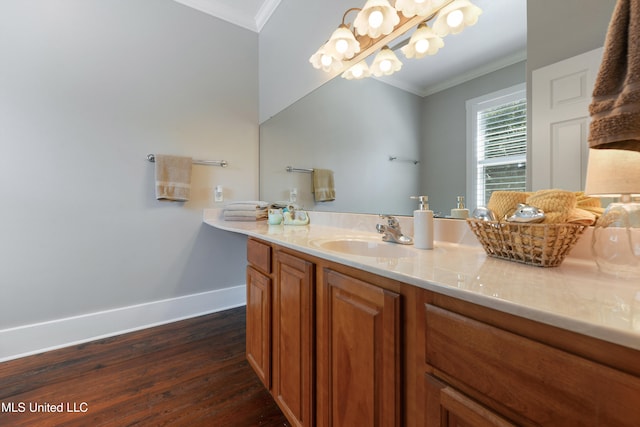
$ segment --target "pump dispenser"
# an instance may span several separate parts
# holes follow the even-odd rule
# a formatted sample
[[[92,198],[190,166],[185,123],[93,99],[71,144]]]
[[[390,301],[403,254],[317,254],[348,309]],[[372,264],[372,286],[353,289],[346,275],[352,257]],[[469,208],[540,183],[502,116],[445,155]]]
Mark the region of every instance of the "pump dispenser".
[[[420,249],[433,249],[434,245],[433,233],[434,226],[433,211],[429,210],[428,200],[428,196],[411,196],[412,199],[417,199],[419,202],[419,208],[413,212],[414,216],[414,247]]]
[[[455,209],[451,209],[451,218],[465,219],[469,217],[469,210],[465,208],[464,203],[464,196],[457,196],[457,206]]]

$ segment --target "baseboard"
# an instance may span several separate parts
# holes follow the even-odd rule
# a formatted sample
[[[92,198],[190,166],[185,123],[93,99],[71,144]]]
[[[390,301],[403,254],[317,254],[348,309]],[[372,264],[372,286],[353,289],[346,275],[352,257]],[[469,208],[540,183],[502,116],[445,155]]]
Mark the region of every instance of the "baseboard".
[[[0,330],[0,362],[22,357],[125,333],[245,305],[246,301],[246,285],[233,287],[158,301],[103,311],[45,322]]]

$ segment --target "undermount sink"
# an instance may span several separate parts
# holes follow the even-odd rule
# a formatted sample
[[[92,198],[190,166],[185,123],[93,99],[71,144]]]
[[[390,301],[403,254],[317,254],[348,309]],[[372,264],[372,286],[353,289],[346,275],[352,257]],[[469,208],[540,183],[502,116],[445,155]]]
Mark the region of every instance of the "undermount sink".
[[[364,238],[339,238],[335,239],[325,240],[318,239],[312,243],[322,249],[351,255],[384,258],[393,258],[412,257],[417,254],[409,248],[399,244]]]

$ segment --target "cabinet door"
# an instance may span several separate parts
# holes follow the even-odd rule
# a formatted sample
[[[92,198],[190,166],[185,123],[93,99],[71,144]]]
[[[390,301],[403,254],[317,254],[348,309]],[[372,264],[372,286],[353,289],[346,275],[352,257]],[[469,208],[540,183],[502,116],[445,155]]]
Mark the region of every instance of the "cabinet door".
[[[273,353],[274,361],[273,396],[285,415],[294,426],[312,426],[314,415],[313,347],[314,333],[314,301],[313,297],[314,281],[314,264],[283,252],[276,252],[276,282],[274,288],[274,329]]]
[[[326,269],[323,276],[322,303],[322,321],[319,342],[319,363],[324,367],[318,385],[321,396],[322,422],[328,426],[400,426],[400,333],[399,329],[400,295],[331,270]]]
[[[515,425],[451,387],[438,380],[430,375],[426,375],[426,382],[427,397],[426,408],[426,426],[457,427],[514,427]]]
[[[247,270],[247,289],[246,326],[246,356],[249,363],[268,390],[271,386],[271,279],[262,274],[252,267],[248,265]]]

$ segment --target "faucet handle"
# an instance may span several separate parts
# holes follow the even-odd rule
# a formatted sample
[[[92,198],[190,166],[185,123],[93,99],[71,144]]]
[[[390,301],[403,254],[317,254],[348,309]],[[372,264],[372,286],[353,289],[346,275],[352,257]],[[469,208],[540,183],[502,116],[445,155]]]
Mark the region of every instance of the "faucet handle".
[[[387,220],[387,221],[388,226],[395,228],[399,228],[399,223],[397,219],[394,216],[386,214],[380,214],[379,216],[382,218]]]

